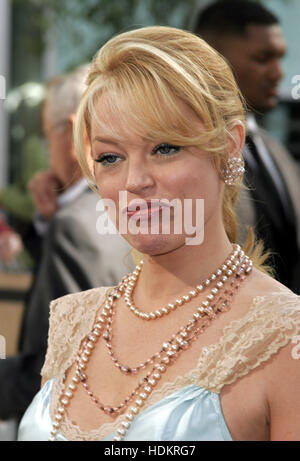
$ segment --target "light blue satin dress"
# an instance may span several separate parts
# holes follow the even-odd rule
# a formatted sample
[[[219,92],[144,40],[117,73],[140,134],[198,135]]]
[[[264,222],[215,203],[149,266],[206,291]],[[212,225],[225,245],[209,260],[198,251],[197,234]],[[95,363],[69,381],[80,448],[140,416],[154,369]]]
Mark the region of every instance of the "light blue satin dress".
[[[128,441],[232,441],[230,433],[225,422],[220,403],[219,394],[211,392],[205,389],[192,384],[166,397],[139,414],[133,421],[123,440]],[[35,397],[22,419],[19,428],[18,441],[47,441],[52,427],[50,412],[50,407],[53,379],[50,379],[43,387]],[[117,433],[112,433],[101,441],[112,441]],[[55,436],[57,441],[66,441],[66,437],[59,433]]]

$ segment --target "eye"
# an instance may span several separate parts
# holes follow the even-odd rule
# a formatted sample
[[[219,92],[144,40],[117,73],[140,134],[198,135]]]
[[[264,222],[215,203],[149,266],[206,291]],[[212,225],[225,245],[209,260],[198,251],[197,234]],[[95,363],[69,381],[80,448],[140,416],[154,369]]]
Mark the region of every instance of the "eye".
[[[177,146],[166,143],[163,143],[158,145],[152,150],[152,154],[157,154],[161,156],[170,156],[175,154],[179,152],[181,148],[180,146]]]
[[[259,56],[255,58],[254,57],[254,61],[259,64],[263,64],[267,62],[267,58],[264,56]]]
[[[259,64],[267,64],[270,60],[274,59],[273,58],[272,54],[268,53],[261,53],[254,56],[253,57],[254,62],[255,62]]]
[[[104,166],[107,167],[108,167],[117,163],[116,160],[121,158],[119,156],[111,153],[106,153],[101,155],[95,159],[95,162],[99,163]]]

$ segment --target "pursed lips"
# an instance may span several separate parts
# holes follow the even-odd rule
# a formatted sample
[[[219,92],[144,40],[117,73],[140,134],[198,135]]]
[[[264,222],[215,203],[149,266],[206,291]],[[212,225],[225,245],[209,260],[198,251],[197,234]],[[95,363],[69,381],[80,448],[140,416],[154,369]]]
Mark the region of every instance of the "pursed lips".
[[[127,213],[128,216],[131,216],[135,214],[138,214],[142,216],[150,216],[154,213],[160,212],[164,207],[166,208],[170,208],[169,204],[159,200],[151,199],[153,200],[134,201],[130,202],[128,206],[128,207],[123,208],[122,213]]]

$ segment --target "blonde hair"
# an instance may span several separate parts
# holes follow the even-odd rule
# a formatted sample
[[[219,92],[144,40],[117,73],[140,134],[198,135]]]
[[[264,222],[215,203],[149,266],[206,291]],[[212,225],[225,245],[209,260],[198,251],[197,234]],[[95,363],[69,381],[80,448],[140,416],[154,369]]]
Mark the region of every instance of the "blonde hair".
[[[236,123],[245,124],[245,103],[230,68],[221,55],[203,40],[190,32],[164,26],[153,26],[135,30],[118,35],[106,43],[96,55],[92,63],[87,81],[88,88],[79,106],[75,126],[75,146],[79,162],[88,181],[93,185],[94,179],[84,143],[84,131],[90,136],[92,118],[99,122],[94,105],[100,96],[105,95],[101,100],[104,115],[107,103],[115,116],[136,133],[151,140],[162,139],[166,142],[184,146],[198,146],[213,156],[217,168],[220,173],[229,155],[229,141],[231,137],[231,129]],[[230,242],[235,243],[238,237],[238,224],[234,209],[239,193],[240,185],[232,186],[225,185],[223,199],[223,223]],[[262,270],[265,257],[262,252],[261,245],[255,245],[253,240],[254,232],[250,230],[244,246],[247,254],[251,254],[254,264]],[[200,134],[180,110],[179,100],[191,108],[203,124],[204,129]],[[112,132],[108,122],[100,126],[107,132]],[[126,111],[122,110],[122,98],[126,99]]]

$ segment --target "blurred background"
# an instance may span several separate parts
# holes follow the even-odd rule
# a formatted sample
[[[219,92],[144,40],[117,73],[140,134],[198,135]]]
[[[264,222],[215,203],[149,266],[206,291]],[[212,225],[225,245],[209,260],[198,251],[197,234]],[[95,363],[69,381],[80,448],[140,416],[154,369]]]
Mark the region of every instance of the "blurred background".
[[[166,25],[187,29],[191,27],[195,11],[211,2],[198,0],[0,0],[0,227],[2,217],[6,224],[17,230],[27,228],[34,215],[34,206],[26,186],[35,172],[47,169],[47,146],[42,134],[41,113],[45,82],[58,73],[68,71],[90,60],[102,44],[115,34],[136,27],[150,25]],[[285,75],[281,82],[279,105],[261,119],[261,123],[280,141],[287,147],[296,160],[300,162],[300,47],[299,34],[300,0],[260,0],[279,17],[288,50],[283,62]],[[6,356],[14,354],[16,349],[23,303],[30,281],[33,261],[23,248],[13,261],[0,261],[0,334],[6,338]],[[7,424],[2,427],[0,421],[0,434],[7,430]]]

